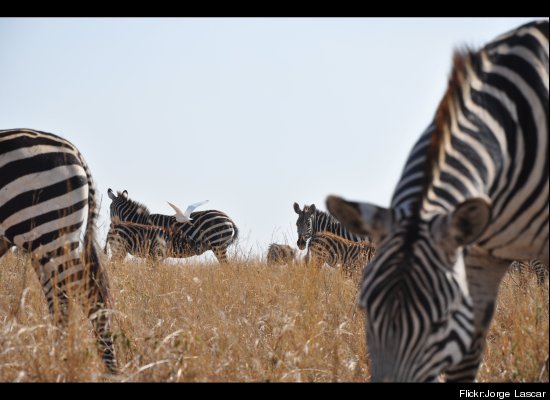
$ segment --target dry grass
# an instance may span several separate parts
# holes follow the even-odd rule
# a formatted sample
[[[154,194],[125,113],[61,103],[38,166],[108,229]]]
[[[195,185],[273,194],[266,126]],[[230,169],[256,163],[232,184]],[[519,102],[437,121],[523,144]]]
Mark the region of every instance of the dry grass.
[[[357,282],[334,270],[311,271],[302,266],[286,267],[269,267],[264,263],[252,261],[235,262],[229,265],[150,265],[144,262],[129,261],[125,263],[107,263],[112,290],[117,353],[124,372],[114,380],[175,382],[180,381],[365,381],[369,378],[364,337],[363,314],[354,307]],[[0,260],[0,381],[100,381],[114,379],[105,376],[89,324],[79,311],[74,312],[69,327],[63,336],[51,323],[41,289],[27,260],[8,254]],[[490,334],[490,343],[479,376],[481,381],[548,381],[548,372],[544,366],[548,351],[548,289],[539,290],[534,281],[518,285],[506,279]]]

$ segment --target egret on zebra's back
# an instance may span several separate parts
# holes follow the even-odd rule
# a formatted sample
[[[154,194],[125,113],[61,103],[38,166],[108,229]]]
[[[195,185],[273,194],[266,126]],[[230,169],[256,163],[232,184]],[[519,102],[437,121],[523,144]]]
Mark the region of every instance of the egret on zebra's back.
[[[166,202],[175,210],[176,214],[174,215],[177,222],[184,223],[191,223],[192,219],[193,218],[190,218],[191,213],[198,207],[208,202],[210,200],[205,200],[200,202],[194,203],[188,206],[185,212],[182,212],[180,208],[169,202]]]

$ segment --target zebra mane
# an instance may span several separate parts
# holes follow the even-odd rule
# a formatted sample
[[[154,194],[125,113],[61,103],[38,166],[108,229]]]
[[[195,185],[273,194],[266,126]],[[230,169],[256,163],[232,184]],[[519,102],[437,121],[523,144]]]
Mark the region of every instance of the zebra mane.
[[[126,197],[125,202],[131,206],[133,210],[139,210],[141,216],[148,217],[152,214],[151,213],[147,206],[142,203],[139,202]],[[122,192],[118,191],[117,192],[117,197],[121,197],[122,196]]]
[[[425,197],[433,180],[436,170],[438,170],[445,152],[444,145],[451,135],[451,123],[456,117],[460,104],[461,93],[465,88],[469,81],[469,73],[472,69],[476,70],[478,65],[478,53],[466,47],[465,48],[456,50],[453,55],[453,64],[446,91],[438,106],[435,116],[435,128],[432,133],[430,146],[427,152],[427,157],[425,163],[425,177],[422,194]]]
[[[358,246],[363,246],[374,247],[373,243],[369,240],[365,240],[357,242],[345,238],[328,231],[320,231],[313,235],[320,235],[328,237],[345,244],[347,245]]]
[[[334,216],[327,212],[317,209],[316,209],[313,215],[315,219],[318,219],[319,216],[323,216],[328,219],[328,220],[332,225],[333,223],[342,226],[342,228],[344,228],[341,224]]]
[[[458,99],[464,86],[467,81],[467,69],[472,67],[472,60],[475,55],[471,50],[465,49],[455,51],[453,58],[453,66],[449,80],[447,89],[437,109],[435,118],[436,124],[436,128],[432,136],[432,151],[438,150],[442,142],[444,134],[448,132],[452,109],[459,107]]]

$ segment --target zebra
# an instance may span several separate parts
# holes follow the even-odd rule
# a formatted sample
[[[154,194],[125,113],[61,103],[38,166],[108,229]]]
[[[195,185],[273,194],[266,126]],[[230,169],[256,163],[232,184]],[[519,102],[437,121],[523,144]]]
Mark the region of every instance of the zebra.
[[[267,263],[271,265],[278,264],[292,264],[295,262],[297,254],[296,249],[295,249],[288,245],[284,244],[270,243],[267,254]]]
[[[549,215],[548,210],[549,177],[548,172],[548,62],[549,34],[548,21],[535,21],[499,36],[477,52],[467,49],[455,52],[447,90],[437,109],[434,119],[412,149],[395,190],[389,209],[366,203],[348,201],[336,196],[327,196],[327,209],[348,228],[354,232],[372,235],[377,247],[377,252],[364,272],[359,303],[366,311],[366,339],[372,363],[372,380],[377,381],[435,381],[443,371],[448,381],[474,381],[481,361],[488,328],[493,316],[499,285],[512,260],[539,259],[548,266]]]
[[[303,210],[301,210],[299,204],[295,202],[293,206],[295,211],[299,215],[296,223],[298,236],[297,245],[300,250],[305,250],[307,241],[316,233],[322,231],[329,232],[349,240],[357,242],[368,240],[368,237],[352,233],[340,224],[341,223],[332,216],[325,212],[318,210],[314,204],[304,206]]]
[[[339,264],[347,274],[351,275],[353,271],[360,269],[369,262],[374,253],[374,248],[372,242],[368,241],[355,242],[326,231],[321,231],[314,234],[310,239],[306,256],[306,263],[318,268],[327,263],[330,267],[337,268]]]
[[[519,275],[522,276],[533,273],[536,277],[538,286],[543,287],[548,276],[548,266],[543,264],[540,260],[534,259],[527,262],[514,261],[510,266],[510,271]]]
[[[121,261],[129,254],[138,257],[150,257],[155,261],[166,258],[170,253],[169,248],[170,238],[165,229],[152,226],[133,223],[116,223],[112,222],[107,237],[104,253],[107,254],[107,245],[110,245],[113,259],[117,261]]]
[[[41,284],[50,313],[57,324],[66,329],[68,321],[69,298],[74,295],[82,304],[94,328],[103,362],[111,373],[117,373],[118,369],[110,326],[110,317],[106,310],[109,299],[109,282],[98,254],[95,239],[98,208],[95,197],[96,189],[89,169],[81,153],[72,143],[54,134],[30,129],[9,129],[0,131],[0,257],[13,246],[26,251],[31,256],[31,263]],[[81,244],[81,233],[85,238]]]
[[[227,248],[238,239],[238,229],[235,223],[223,212],[216,210],[210,210],[195,212],[190,214],[191,222],[179,223],[175,217],[162,214],[151,214],[146,206],[129,198],[126,190],[115,195],[112,190],[108,188],[108,195],[111,200],[110,210],[111,220],[116,223],[125,223],[130,222],[164,229],[168,236],[167,257],[187,257],[199,255],[209,250],[213,252],[220,263],[227,263]]]

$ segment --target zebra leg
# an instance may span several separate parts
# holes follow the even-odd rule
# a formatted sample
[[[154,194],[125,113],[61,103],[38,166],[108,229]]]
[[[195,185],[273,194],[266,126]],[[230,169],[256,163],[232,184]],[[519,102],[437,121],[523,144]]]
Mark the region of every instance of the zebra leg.
[[[11,248],[12,244],[9,242],[2,239],[0,239],[0,257],[1,257]]]
[[[326,260],[325,259],[324,254],[313,251],[311,251],[311,247],[308,247],[308,251],[306,255],[306,266],[309,266],[308,267],[316,270],[320,270]]]
[[[530,265],[535,273],[537,278],[537,283],[539,287],[543,287],[545,286],[545,282],[548,274],[548,267],[541,262],[540,260],[536,259],[532,260],[531,259]]]
[[[109,243],[111,250],[112,255],[111,256],[111,260],[117,262],[122,262],[125,258],[128,252],[128,250],[125,245],[121,240],[117,240],[115,239]]]
[[[217,259],[220,264],[224,264],[228,262],[227,253],[227,247],[216,247],[212,249]]]
[[[116,359],[113,341],[113,337],[110,326],[111,326],[110,314],[107,309],[109,289],[109,283],[105,272],[100,264],[98,255],[94,245],[90,244],[86,252],[85,263],[87,266],[84,278],[85,286],[84,293],[87,295],[79,297],[83,306],[87,316],[90,320],[94,329],[97,339],[97,344],[103,361],[110,373],[115,374],[119,373]]]
[[[168,247],[169,245],[168,241],[161,237],[156,237],[151,246],[150,251],[150,255],[152,259],[155,264],[163,260],[169,256],[170,251]]]
[[[475,380],[482,358],[483,352],[485,345],[485,340],[493,315],[495,307],[500,283],[509,266],[510,262],[494,259],[488,256],[476,254],[472,251],[465,259],[466,274],[468,283],[468,289],[473,301],[474,313],[474,333],[472,343],[469,350],[464,354],[462,359],[459,364],[449,368],[446,372],[447,382],[466,382]]]
[[[69,313],[68,312],[69,300],[67,291],[69,279],[70,268],[65,267],[63,264],[57,261],[60,257],[65,258],[63,253],[59,257],[53,258],[47,256],[43,257],[39,260],[34,256],[31,263],[39,279],[45,296],[49,311],[56,325],[60,326],[63,332],[67,326]],[[68,252],[69,257],[72,254]],[[72,253],[73,258],[76,255]]]
[[[86,315],[90,318],[96,334],[99,347],[102,354],[102,359],[110,372],[116,373],[116,363],[114,352],[112,336],[109,331],[109,317],[104,311],[108,286],[104,273],[101,269],[96,249],[86,251],[88,254],[81,257],[78,248],[80,243],[76,242],[68,246],[57,249],[54,257],[50,254],[45,255],[41,258],[33,257],[32,263],[41,283],[45,295],[49,310],[56,324],[65,332],[68,323],[70,298],[77,299],[83,304]]]

